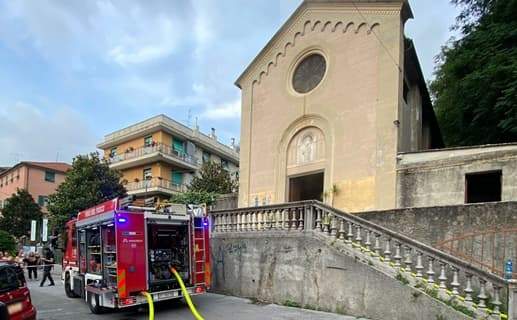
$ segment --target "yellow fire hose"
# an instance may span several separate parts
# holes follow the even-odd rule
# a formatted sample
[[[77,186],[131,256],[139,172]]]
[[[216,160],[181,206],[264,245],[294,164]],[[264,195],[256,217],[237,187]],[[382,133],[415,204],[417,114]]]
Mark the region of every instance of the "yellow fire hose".
[[[171,267],[170,269],[171,271],[175,276],[179,283],[184,296],[187,303],[191,311],[191,312],[196,320],[204,320],[204,318],[199,314],[194,305],[187,290],[181,277],[175,269]]]
[[[196,320],[204,320],[204,318],[199,314],[194,305],[181,277],[175,269],[171,267],[170,269],[171,271],[175,276],[179,283],[184,297],[192,313]],[[144,291],[140,293],[145,296],[147,300],[149,307],[149,320],[154,320],[154,306],[152,297],[149,293]]]
[[[144,291],[144,292],[141,293],[146,297],[149,307],[149,320],[154,320],[154,306],[152,297],[149,293]]]

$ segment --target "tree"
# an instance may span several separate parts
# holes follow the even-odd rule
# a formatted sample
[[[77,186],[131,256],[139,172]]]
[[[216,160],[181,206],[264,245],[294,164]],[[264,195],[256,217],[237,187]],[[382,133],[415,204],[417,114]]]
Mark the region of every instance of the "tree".
[[[0,229],[5,231],[18,238],[22,236],[26,236],[30,232],[31,226],[31,220],[40,220],[42,216],[41,208],[34,201],[31,195],[24,189],[17,189],[16,193],[6,200],[6,204],[2,211],[2,216],[0,220]]]
[[[0,230],[0,251],[4,252],[6,251],[13,255],[16,253],[16,243],[14,237],[6,231],[4,230]]]
[[[214,203],[218,194],[210,192],[202,191],[186,191],[186,192],[174,194],[170,200],[172,203],[191,204],[198,205],[203,204],[210,205]]]
[[[228,171],[225,170],[221,165],[214,162],[209,162],[202,165],[200,170],[199,175],[195,176],[192,181],[188,187],[188,191],[206,192],[219,194],[223,194],[235,192],[237,188],[237,182],[233,179],[231,177]]]
[[[121,174],[117,171],[110,169],[106,160],[100,159],[98,153],[92,153],[88,155],[80,155],[74,158],[71,169],[67,172],[65,180],[58,188],[55,194],[49,195],[49,204],[48,209],[50,213],[50,222],[52,227],[56,230],[60,232],[64,229],[64,224],[73,217],[80,211],[116,197],[120,197],[125,195],[126,191],[124,187],[120,182]]]
[[[462,6],[464,10],[458,18],[457,27],[463,31],[463,38],[452,42],[442,50],[436,72],[436,78],[431,85],[437,116],[446,144],[450,146],[513,142],[517,140],[517,18],[517,0],[498,1],[494,0],[452,0],[452,2]]]

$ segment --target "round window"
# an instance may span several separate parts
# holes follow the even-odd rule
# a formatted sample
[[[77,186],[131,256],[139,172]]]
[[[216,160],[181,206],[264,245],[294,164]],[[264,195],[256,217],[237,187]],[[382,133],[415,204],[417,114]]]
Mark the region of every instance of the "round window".
[[[301,94],[309,93],[312,90],[320,83],[324,76],[326,71],[326,63],[325,59],[322,55],[317,53],[313,53],[305,57],[296,67],[293,74],[292,84],[295,91]]]

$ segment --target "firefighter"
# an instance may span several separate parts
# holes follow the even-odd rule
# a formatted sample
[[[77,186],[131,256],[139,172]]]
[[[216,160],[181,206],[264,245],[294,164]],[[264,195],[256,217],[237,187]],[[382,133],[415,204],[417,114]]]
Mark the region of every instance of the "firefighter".
[[[43,251],[43,258],[42,256],[41,260],[43,263],[43,278],[40,284],[40,287],[42,287],[48,278],[50,282],[49,286],[55,286],[54,281],[51,275],[51,270],[54,263],[54,255],[50,248],[46,247],[45,247]]]

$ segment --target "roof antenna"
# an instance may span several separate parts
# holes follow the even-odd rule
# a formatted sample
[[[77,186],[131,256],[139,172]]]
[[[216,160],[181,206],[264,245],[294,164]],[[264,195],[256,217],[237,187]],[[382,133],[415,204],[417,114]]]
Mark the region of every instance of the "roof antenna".
[[[56,162],[59,162],[59,151],[57,151],[56,156]]]
[[[187,126],[190,127],[191,127],[191,119],[192,115],[191,112],[191,108],[189,107],[188,111],[187,122]]]

